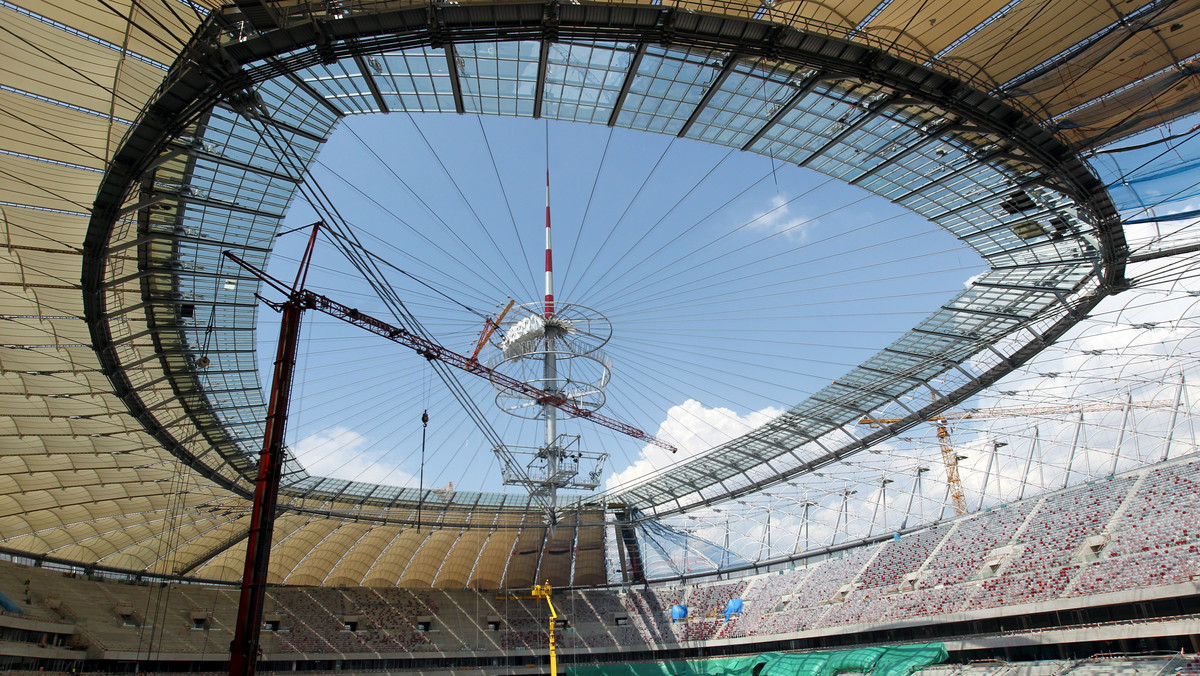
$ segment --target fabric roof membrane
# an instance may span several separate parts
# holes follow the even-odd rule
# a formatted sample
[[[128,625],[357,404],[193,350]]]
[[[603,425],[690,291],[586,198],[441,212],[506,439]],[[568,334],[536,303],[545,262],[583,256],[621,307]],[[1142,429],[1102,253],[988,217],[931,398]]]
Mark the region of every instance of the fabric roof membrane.
[[[300,3],[279,8],[303,20],[266,38],[232,22],[220,33],[220,47],[238,58],[277,40],[272,57],[297,62],[280,66],[246,56],[245,67],[294,71],[304,87],[285,77],[261,83],[262,96],[301,165],[309,161],[341,111],[398,110],[455,110],[454,83],[468,110],[607,123],[626,78],[632,86],[615,120],[621,126],[677,133],[695,115],[687,135],[727,145],[785,157],[902,202],[961,236],[998,267],[983,282],[1045,285],[1083,308],[1101,283],[1089,266],[1124,253],[1092,241],[1097,223],[1111,216],[1075,202],[1085,167],[1043,166],[1067,145],[1119,137],[1196,107],[1190,76],[1171,70],[1200,48],[1199,10],[1168,2],[1125,2],[1118,9],[1066,0],[1002,3],[869,2],[684,3],[676,5],[623,4],[621,12],[644,11],[642,26],[627,25],[605,5],[562,7],[579,36],[549,42],[556,65],[578,64],[588,78],[547,82],[542,110],[534,110],[543,7],[464,2],[438,20],[524,31],[516,41],[448,33],[466,68],[452,73],[442,46],[389,44],[378,49],[380,98],[371,93],[361,71],[370,42],[335,40],[341,57],[321,65],[298,25],[315,22],[345,34],[374,31],[380,16],[397,22],[405,5],[424,17],[425,5],[348,3],[356,13],[339,22]],[[129,120],[139,120],[165,74],[156,64],[174,65],[203,14],[178,0],[94,3],[43,0],[2,9],[0,108],[0,191],[10,248],[3,254],[4,314],[44,319],[8,320],[5,342],[34,349],[3,349],[4,395],[15,400],[1,418],[0,545],[116,566],[230,579],[240,574],[246,501],[232,491],[246,489],[245,466],[229,459],[246,449],[212,431],[224,424],[229,439],[256,431],[253,417],[203,399],[204,377],[189,372],[191,335],[161,328],[178,304],[165,297],[183,283],[198,289],[200,277],[161,271],[176,257],[211,261],[223,246],[268,243],[293,190],[250,123],[224,104],[171,141],[179,157],[160,168],[176,191],[189,182],[212,199],[178,193],[147,216],[157,241],[136,245],[138,222],[121,220],[104,244],[119,246],[89,283],[113,283],[98,305],[113,342],[92,353],[80,285],[87,214]],[[441,510],[419,532],[396,523],[413,519],[400,493],[317,477],[298,477],[276,534],[274,581],[470,586],[526,585],[542,566],[558,581],[604,580],[602,511],[584,512],[584,526],[547,533],[526,499],[480,495],[476,512]],[[708,464],[686,466],[622,494],[622,499],[667,511],[756,487],[826,461],[849,443],[836,427],[865,409],[880,409],[912,389],[912,382],[940,376],[1013,326],[1054,327],[1064,301],[1054,293],[978,287],[945,302],[948,307],[917,327],[927,333],[902,339],[769,428],[709,455]],[[954,112],[949,105],[971,93],[942,83],[925,87],[939,73],[964,73],[986,91],[1031,72],[1008,93],[1036,117],[1014,130],[996,98],[979,111]],[[177,448],[127,413],[131,396],[106,380],[114,354],[148,412],[175,425]],[[761,19],[814,31],[757,52]],[[254,320],[250,294],[213,303],[229,326]],[[1012,178],[1021,176],[1037,211],[1001,215]],[[1025,241],[1013,228],[1031,219],[1050,231],[1055,218],[1064,225],[1064,241]],[[843,37],[908,57],[910,65],[831,40],[803,53],[822,34]],[[173,78],[198,77],[202,49],[179,61]],[[775,121],[776,105],[819,73],[820,80]],[[689,40],[662,47],[657,25],[669,21]],[[224,362],[232,368],[253,362],[231,338]],[[188,96],[180,78],[160,104],[169,105]],[[134,135],[145,160],[164,149]],[[983,359],[970,375],[983,377],[995,365]],[[645,44],[637,72],[628,77],[639,43]],[[28,11],[82,33],[83,37],[28,15]],[[205,508],[179,515],[178,504]],[[157,267],[138,266],[141,252]],[[214,154],[204,141],[231,150]],[[574,547],[575,569],[563,562]],[[52,378],[27,372],[65,371]],[[199,233],[221,240],[207,247]]]

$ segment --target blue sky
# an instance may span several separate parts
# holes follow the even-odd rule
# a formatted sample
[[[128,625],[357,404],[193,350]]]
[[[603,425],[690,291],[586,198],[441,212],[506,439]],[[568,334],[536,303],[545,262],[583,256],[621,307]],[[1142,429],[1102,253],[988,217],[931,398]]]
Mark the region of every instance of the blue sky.
[[[589,304],[612,318],[614,375],[604,412],[670,440],[682,448],[678,457],[586,423],[565,423],[562,430],[582,435],[584,448],[612,453],[605,484],[631,479],[745,431],[826,384],[946,300],[983,267],[978,258],[940,230],[878,199],[814,173],[744,153],[616,128],[549,124],[558,299]],[[325,147],[315,178],[375,254],[413,274],[437,292],[395,272],[390,279],[411,310],[445,346],[469,354],[478,337],[483,315],[493,313],[514,293],[521,303],[540,299],[547,124],[523,118],[353,116]],[[421,410],[430,411],[424,485],[504,491],[490,448],[420,357],[397,345],[319,315],[307,316],[288,441],[314,473],[413,487],[421,467]],[[1131,276],[1152,283],[1108,299],[1064,340],[968,405],[984,408],[1034,407],[1064,403],[1175,400],[1182,372],[1189,375],[1185,402],[1199,401],[1196,280],[1177,283],[1155,271],[1174,267],[1170,259],[1131,266]],[[934,426],[921,426],[875,453],[856,455],[836,476],[766,492],[711,513],[691,512],[681,523],[720,543],[728,522],[735,549],[750,557],[779,555],[846,536],[833,531],[842,504],[831,488],[857,487],[846,532],[867,533],[877,507],[884,504],[882,529],[896,526],[918,485],[914,513],[933,520],[948,509]],[[1137,411],[1129,435],[1120,432],[1125,414],[1118,408],[1090,414],[1081,438],[1077,416],[1026,416],[957,424],[953,432],[969,506],[986,506],[1061,486],[1069,463],[1073,482],[1110,471],[1119,445],[1121,469],[1160,459],[1165,438],[1173,438],[1172,456],[1194,449],[1195,429],[1186,415],[1170,434],[1170,409]],[[1093,163],[1106,182],[1153,175],[1196,158],[1195,134],[1175,145],[1100,156]],[[335,248],[323,242],[309,286],[336,299],[387,316]],[[1114,195],[1125,204],[1165,202],[1156,213],[1194,210],[1197,185],[1188,173],[1131,184],[1139,193]],[[540,441],[541,427],[497,411],[491,384],[466,374],[460,379],[507,444],[532,445]],[[1166,246],[1194,241],[1193,222],[1126,227],[1134,250],[1166,234]],[[290,279],[304,234],[282,236],[271,271]],[[261,313],[260,356],[270,356],[276,337],[275,314]],[[1187,131],[1191,120],[1119,143],[1124,147]],[[287,228],[316,220],[308,206],[295,202]],[[802,526],[800,504],[817,498],[810,526]],[[910,475],[918,464],[934,468],[916,485]],[[878,488],[880,475],[897,479],[885,493]]]
[[[702,451],[802,400],[911,326],[984,268],[979,258],[938,228],[856,188],[761,156],[664,136],[596,126],[496,117],[391,115],[351,117],[326,145],[312,174],[370,252],[422,281],[392,271],[389,279],[408,308],[444,346],[469,355],[484,321],[512,298],[520,304],[541,299],[546,156],[550,158],[557,298],[592,307],[611,319],[615,333],[606,350],[615,363],[605,413],[679,445],[685,454]],[[490,446],[419,355],[358,329],[312,313],[306,317],[288,439],[314,473],[411,486],[420,469],[421,411],[430,410],[425,463],[426,485],[502,491]],[[328,241],[319,246],[309,287],[386,319],[386,310]],[[638,442],[585,422],[567,422],[561,430],[582,435],[582,448],[611,453],[609,472],[628,478],[666,459]],[[497,411],[491,383],[465,373],[459,378],[507,444],[539,444],[541,427]],[[270,271],[291,278],[304,233],[281,236]],[[307,204],[295,202],[284,230],[317,220]],[[277,319],[263,311],[259,345],[274,345]]]

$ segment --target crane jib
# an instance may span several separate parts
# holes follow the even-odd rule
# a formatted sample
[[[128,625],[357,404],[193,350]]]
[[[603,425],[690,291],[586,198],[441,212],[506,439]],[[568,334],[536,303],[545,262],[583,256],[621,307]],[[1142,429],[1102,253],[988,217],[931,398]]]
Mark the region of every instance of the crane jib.
[[[626,435],[668,450],[673,453],[677,451],[676,447],[637,428],[583,407],[561,396],[552,394],[487,367],[476,360],[457,353],[429,339],[388,323],[314,292],[302,289],[292,296],[304,307],[317,310],[333,317],[364,328],[376,334],[408,347],[431,360],[435,359],[468,372],[484,377],[509,390],[527,397],[540,404],[548,404],[573,416],[587,419]]]

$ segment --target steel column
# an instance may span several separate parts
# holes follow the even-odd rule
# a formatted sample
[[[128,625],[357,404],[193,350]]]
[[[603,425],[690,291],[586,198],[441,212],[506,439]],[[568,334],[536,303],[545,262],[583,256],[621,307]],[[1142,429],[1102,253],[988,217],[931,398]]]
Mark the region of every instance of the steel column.
[[[303,308],[298,299],[292,299],[282,304],[282,318],[267,415],[263,446],[259,463],[241,592],[229,665],[229,676],[253,676],[259,652],[259,642],[273,530],[284,452],[284,435],[290,391],[294,373],[300,324]]]

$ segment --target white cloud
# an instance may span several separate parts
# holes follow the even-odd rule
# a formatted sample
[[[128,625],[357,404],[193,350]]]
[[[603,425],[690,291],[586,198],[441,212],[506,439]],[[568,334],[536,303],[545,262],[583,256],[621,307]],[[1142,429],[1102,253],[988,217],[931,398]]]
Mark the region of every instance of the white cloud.
[[[730,409],[721,407],[710,408],[691,398],[682,404],[674,406],[668,411],[667,419],[661,424],[655,436],[669,441],[679,449],[675,455],[666,450],[652,445],[644,446],[639,459],[624,469],[611,475],[606,482],[606,489],[611,490],[649,475],[676,463],[690,459],[720,444],[742,435],[784,413],[783,409],[771,407],[742,416]]]
[[[316,432],[301,439],[289,447],[294,457],[311,475],[400,486],[415,484],[414,476],[400,470],[395,464],[386,461],[387,452],[372,448],[368,439],[354,430],[339,425]]]
[[[783,195],[777,194],[771,198],[770,208],[766,211],[756,212],[750,221],[751,227],[769,232],[773,234],[781,234],[793,241],[802,242],[806,240],[809,229],[818,225],[818,220],[799,214],[792,213],[791,206],[788,201]]]

